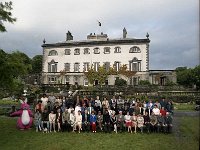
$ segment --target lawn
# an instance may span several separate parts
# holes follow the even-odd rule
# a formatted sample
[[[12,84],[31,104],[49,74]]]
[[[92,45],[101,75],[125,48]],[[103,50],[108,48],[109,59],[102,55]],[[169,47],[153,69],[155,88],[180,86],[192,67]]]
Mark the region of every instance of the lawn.
[[[182,135],[177,139],[174,133],[165,135],[166,134],[155,134],[157,133],[149,134],[141,134],[139,133],[135,134],[125,133],[117,134],[113,133],[109,134],[101,133],[70,133],[66,132],[60,133],[36,133],[34,129],[26,131],[20,131],[15,128],[16,122],[16,118],[0,117],[0,148],[3,150],[33,150],[75,150],[79,149],[86,150],[94,149],[97,150],[101,149],[112,150],[147,150],[170,150],[174,149],[179,150],[199,150],[199,118],[195,117],[191,118],[187,117],[181,119],[181,125],[180,130]]]
[[[184,103],[177,103],[175,104],[174,105],[174,109],[178,110],[179,111],[195,111],[195,104],[192,104],[188,103],[190,104]]]

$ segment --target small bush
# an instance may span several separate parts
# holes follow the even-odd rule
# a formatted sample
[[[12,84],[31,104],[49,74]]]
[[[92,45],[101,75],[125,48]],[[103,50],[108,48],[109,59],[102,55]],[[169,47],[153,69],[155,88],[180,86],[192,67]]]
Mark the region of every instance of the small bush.
[[[127,81],[126,80],[117,78],[115,81],[115,85],[118,86],[123,86],[127,85]]]

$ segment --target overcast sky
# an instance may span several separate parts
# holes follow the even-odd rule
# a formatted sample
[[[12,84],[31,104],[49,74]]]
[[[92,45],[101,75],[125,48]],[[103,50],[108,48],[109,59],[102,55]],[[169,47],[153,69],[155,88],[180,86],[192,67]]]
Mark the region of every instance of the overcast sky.
[[[13,0],[13,16],[17,18],[17,22],[13,24],[5,23],[7,30],[5,33],[0,33],[0,48],[7,52],[18,50],[24,52],[30,57],[37,55],[42,54],[42,42],[45,37],[47,43],[54,43],[66,40],[65,39],[65,35],[68,30],[73,34],[75,40],[85,40],[87,35],[87,34],[102,31],[108,34],[109,38],[118,38],[122,37],[122,31],[125,26],[128,32],[127,36],[131,38],[145,38],[147,32],[149,33],[151,42],[150,45],[150,69],[174,69],[180,66],[194,67],[199,64],[200,55],[199,54],[199,0]],[[97,21],[98,20],[102,23],[102,27],[99,29]]]

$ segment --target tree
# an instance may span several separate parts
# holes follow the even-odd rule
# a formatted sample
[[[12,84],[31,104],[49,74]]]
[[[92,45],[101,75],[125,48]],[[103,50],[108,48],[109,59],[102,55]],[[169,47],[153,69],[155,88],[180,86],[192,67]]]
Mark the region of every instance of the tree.
[[[177,79],[177,83],[180,85],[187,86],[185,87],[196,85],[197,89],[199,89],[200,87],[200,65],[196,66],[195,68],[191,68],[183,67],[176,68]]]
[[[93,84],[95,80],[98,80],[100,85],[103,85],[101,84],[105,83],[106,78],[107,80],[108,74],[108,70],[107,72],[104,66],[99,66],[98,71],[96,71],[93,69],[93,65],[88,71],[89,72],[84,72],[84,73],[88,80],[90,84]]]
[[[109,70],[106,70],[106,68],[103,64],[103,66],[99,66],[98,71],[95,71],[93,67],[93,66],[87,71],[89,72],[84,72],[84,73],[88,80],[90,84],[93,84],[95,80],[98,80],[100,85],[104,84],[106,80],[108,77],[108,75],[122,75],[126,77],[127,79],[135,75],[136,73],[136,71],[131,71],[127,70],[127,66],[126,65],[122,65],[119,69],[119,71],[116,71],[115,67],[110,67]]]
[[[41,73],[42,71],[42,62],[43,56],[41,55],[37,55],[33,57],[32,60],[31,65],[32,63],[32,72],[30,72],[34,74],[37,73]]]
[[[13,76],[13,77],[18,78],[28,74],[32,71],[31,59],[25,54],[21,52],[17,51],[16,51],[11,54],[7,54],[9,55],[8,59],[8,63],[11,67],[12,72]]]
[[[0,50],[0,97],[2,97],[19,93],[22,91],[23,87],[22,78],[29,73],[30,73],[31,69],[31,59],[25,54],[18,51],[11,53],[13,54],[8,54],[3,51],[4,50]]]
[[[4,2],[6,3],[0,2],[0,32],[6,32],[6,28],[3,23],[4,22],[14,23],[16,20],[17,19],[12,17],[12,13],[11,12],[13,8],[12,7],[12,3],[11,1],[9,2]]]

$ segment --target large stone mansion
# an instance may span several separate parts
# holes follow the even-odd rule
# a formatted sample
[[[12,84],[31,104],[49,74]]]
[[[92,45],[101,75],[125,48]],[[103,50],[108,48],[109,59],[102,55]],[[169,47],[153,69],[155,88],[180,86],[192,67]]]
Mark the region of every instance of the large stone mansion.
[[[134,38],[127,38],[127,32],[124,27],[122,34],[122,38],[112,39],[108,38],[108,35],[103,33],[99,34],[92,33],[87,36],[87,40],[78,41],[74,41],[72,35],[69,31],[66,35],[66,41],[57,43],[52,43],[48,44],[44,42],[42,46],[43,48],[43,61],[42,80],[42,84],[70,84],[74,85],[76,84],[81,85],[88,86],[88,80],[84,74],[92,65],[94,68],[94,70],[98,71],[98,67],[103,65],[108,69],[113,66],[117,72],[122,65],[126,65],[128,70],[136,72],[136,74],[128,78],[122,75],[109,75],[105,83],[109,85],[114,85],[116,78],[122,78],[126,80],[128,85],[137,85],[140,80],[147,80],[153,84],[165,84],[166,80],[176,82],[176,79],[173,70],[158,71],[160,70],[149,71],[149,47],[150,41],[148,33],[145,38],[140,39]],[[98,85],[98,80],[94,80],[94,85]]]

